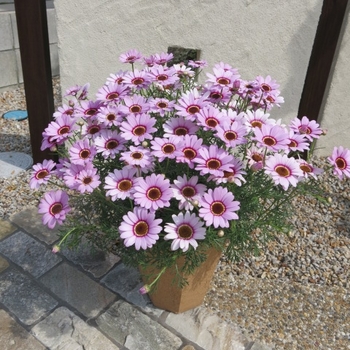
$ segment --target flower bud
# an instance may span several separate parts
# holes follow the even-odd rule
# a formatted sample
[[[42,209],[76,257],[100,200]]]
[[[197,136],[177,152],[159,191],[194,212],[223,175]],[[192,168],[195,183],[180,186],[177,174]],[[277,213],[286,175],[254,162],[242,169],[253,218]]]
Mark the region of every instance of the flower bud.
[[[196,207],[199,205],[199,201],[198,200],[194,200],[193,202],[192,200],[192,204],[195,208]]]
[[[147,284],[143,286],[139,289],[139,293],[143,295],[148,293],[150,290],[149,284],[148,286]]]
[[[217,233],[217,236],[221,238],[222,237],[223,237],[225,233],[224,232],[223,230],[219,230]]]
[[[60,247],[58,245],[54,245],[52,249],[52,253],[56,254],[57,253],[60,251]]]
[[[261,161],[259,162],[254,163],[251,167],[252,171],[256,172],[257,171],[261,170],[263,168],[263,164]]]
[[[143,147],[148,147],[149,145],[150,144],[146,141],[143,141],[142,144]]]

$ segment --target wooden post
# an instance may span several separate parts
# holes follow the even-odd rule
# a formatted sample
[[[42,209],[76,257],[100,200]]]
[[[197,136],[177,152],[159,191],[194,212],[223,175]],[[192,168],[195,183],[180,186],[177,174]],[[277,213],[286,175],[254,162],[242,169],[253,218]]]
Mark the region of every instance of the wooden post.
[[[51,67],[47,21],[46,4],[45,0],[14,0],[15,7],[18,33],[26,99],[33,159],[34,163],[40,162],[44,159],[54,158],[52,154],[49,150],[41,151],[42,133],[52,119],[54,108]]]
[[[306,116],[311,120],[318,120],[327,86],[328,81],[342,25],[348,4],[348,0],[324,0],[322,10],[317,29],[314,44],[312,50],[303,90],[299,107],[298,116],[301,120],[302,116]]]

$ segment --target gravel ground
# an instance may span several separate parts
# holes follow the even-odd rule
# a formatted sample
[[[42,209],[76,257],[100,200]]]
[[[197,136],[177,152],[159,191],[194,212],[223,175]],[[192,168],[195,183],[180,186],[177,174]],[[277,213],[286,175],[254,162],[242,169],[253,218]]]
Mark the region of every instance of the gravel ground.
[[[287,235],[279,236],[265,247],[259,257],[247,257],[237,264],[231,265],[223,257],[219,264],[210,290],[205,299],[205,305],[222,317],[238,325],[252,338],[270,345],[277,349],[350,349],[350,208],[350,179],[341,182],[326,176],[321,177],[328,203],[324,204],[309,198],[297,198],[294,203],[294,215],[291,219],[296,227]],[[27,120],[19,122],[6,120],[1,117],[3,113],[15,109],[25,109],[24,94],[22,88],[0,93],[0,152],[17,151],[31,154]],[[30,171],[26,171],[15,177],[0,180],[0,218],[5,219],[28,206],[35,206],[42,192],[30,190],[28,184]],[[54,86],[57,106],[60,102],[59,80],[55,79]],[[320,164],[325,160],[319,159]]]

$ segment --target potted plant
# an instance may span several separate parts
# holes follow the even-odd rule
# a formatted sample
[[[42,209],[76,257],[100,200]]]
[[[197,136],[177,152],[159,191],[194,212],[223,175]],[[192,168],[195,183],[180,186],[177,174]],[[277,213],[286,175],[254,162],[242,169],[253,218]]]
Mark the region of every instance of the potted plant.
[[[331,171],[341,179],[350,176],[350,151],[337,146],[329,160],[329,169],[320,169],[312,164],[311,154],[315,141],[324,133],[319,125],[305,116],[293,119],[288,126],[270,117],[269,110],[283,103],[278,84],[269,76],[244,81],[236,68],[222,62],[215,65],[203,84],[198,83],[197,77],[206,65],[206,61],[192,61],[171,65],[172,54],[159,53],[145,58],[136,49],[120,55],[120,60],[131,66],[130,70],[111,74],[92,100],[88,95],[88,85],[71,87],[66,93],[67,101],[54,114],[54,119],[44,131],[42,149],[48,148],[59,155],[58,161],[48,160],[34,166],[29,186],[34,189],[55,179],[54,184],[63,188],[45,193],[39,204],[44,224],[51,228],[62,224],[60,243],[52,249],[56,253],[62,243],[73,247],[84,237],[101,249],[118,254],[125,264],[140,268],[146,285],[140,291],[149,293],[155,305],[178,313],[201,304],[221,254],[233,262],[248,253],[257,253],[260,246],[276,234],[289,232],[288,219],[292,197],[306,193],[318,196],[317,175],[326,170]],[[203,292],[194,291],[193,285]]]

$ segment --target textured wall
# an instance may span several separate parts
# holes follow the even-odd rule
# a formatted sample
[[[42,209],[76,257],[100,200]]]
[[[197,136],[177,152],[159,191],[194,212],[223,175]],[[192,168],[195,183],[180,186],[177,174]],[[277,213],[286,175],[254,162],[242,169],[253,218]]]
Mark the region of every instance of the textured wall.
[[[136,48],[146,55],[167,50],[168,46],[177,45],[201,50],[201,58],[206,59],[211,65],[219,61],[227,62],[238,68],[243,78],[248,79],[253,78],[257,75],[270,75],[280,83],[282,92],[286,102],[281,108],[273,113],[274,117],[282,118],[286,122],[296,116],[312,46],[322,6],[322,0],[291,0],[287,1],[273,0],[135,0],[60,0],[55,3],[58,19],[58,33],[61,81],[63,89],[76,84],[91,83],[91,92],[95,93],[110,73],[127,68],[117,60],[120,54],[132,48]],[[337,64],[343,70],[347,64],[349,55],[349,41],[345,36],[344,51]],[[337,85],[342,82],[343,73],[339,72],[335,76]],[[326,105],[326,112],[333,109],[332,102]],[[338,87],[330,90],[337,95]],[[329,124],[325,116],[325,124]]]

